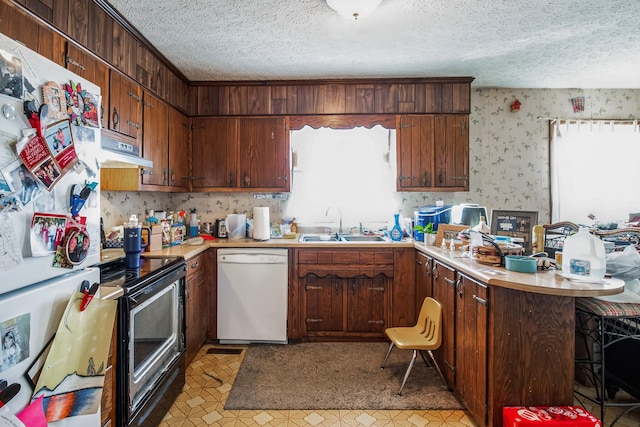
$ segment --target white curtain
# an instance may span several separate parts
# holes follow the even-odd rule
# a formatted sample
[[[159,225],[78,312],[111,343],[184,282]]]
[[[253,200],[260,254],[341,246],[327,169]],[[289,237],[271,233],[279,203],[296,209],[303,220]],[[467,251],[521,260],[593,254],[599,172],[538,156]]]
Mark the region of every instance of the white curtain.
[[[638,130],[637,122],[605,121],[556,121],[551,125],[551,170],[552,222],[569,221],[579,224],[591,225],[595,223],[628,222],[630,214],[640,212],[640,192],[637,187],[640,182],[640,134]]]
[[[369,227],[371,223],[391,221],[398,208],[395,201],[395,169],[390,161],[395,139],[395,131],[378,126],[371,129],[359,128],[344,130],[337,130],[326,128],[314,129],[307,126],[300,130],[291,132],[291,144],[296,160],[293,170],[292,187],[286,211],[286,217],[294,217],[303,224],[314,224],[337,225],[341,211],[346,233],[349,226],[357,226],[360,222]],[[333,208],[327,213],[329,207]]]

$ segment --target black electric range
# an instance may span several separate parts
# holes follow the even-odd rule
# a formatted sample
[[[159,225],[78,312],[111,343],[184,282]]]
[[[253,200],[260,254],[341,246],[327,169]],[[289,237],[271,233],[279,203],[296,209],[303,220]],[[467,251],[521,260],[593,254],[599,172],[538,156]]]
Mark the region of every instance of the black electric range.
[[[125,267],[125,259],[121,258],[105,263],[100,264],[100,278],[101,286],[121,286],[125,295],[133,293],[158,279],[169,272],[186,265],[184,259],[176,257],[160,258],[149,258],[141,257],[141,268],[131,269]]]

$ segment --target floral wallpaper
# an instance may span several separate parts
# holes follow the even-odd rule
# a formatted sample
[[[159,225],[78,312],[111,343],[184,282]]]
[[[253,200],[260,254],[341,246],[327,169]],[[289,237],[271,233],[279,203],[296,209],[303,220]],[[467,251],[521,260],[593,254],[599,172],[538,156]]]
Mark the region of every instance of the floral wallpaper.
[[[476,203],[486,207],[489,214],[492,209],[538,211],[539,223],[549,222],[550,214],[548,128],[548,118],[584,118],[628,119],[640,117],[640,90],[620,89],[516,89],[485,88],[472,89],[470,123],[470,191],[454,193],[408,192],[397,193],[397,202],[401,216],[412,217],[416,208],[442,200],[445,204]],[[103,191],[100,199],[106,227],[121,224],[133,213],[143,218],[148,209],[174,211],[196,209],[203,222],[226,217],[227,213],[247,213],[250,217],[253,206],[269,206],[272,222],[279,223],[287,204],[287,194],[283,194],[281,199],[256,198],[263,194],[243,193],[189,193],[123,192]],[[576,97],[584,97],[584,112],[574,113],[571,100]],[[519,111],[511,111],[511,105],[517,99],[521,104]]]

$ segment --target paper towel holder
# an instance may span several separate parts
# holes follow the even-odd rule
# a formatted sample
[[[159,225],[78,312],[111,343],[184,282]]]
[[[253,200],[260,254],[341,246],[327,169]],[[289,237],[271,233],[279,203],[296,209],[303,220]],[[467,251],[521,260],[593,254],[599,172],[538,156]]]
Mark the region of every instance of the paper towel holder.
[[[253,240],[269,240],[271,235],[270,218],[270,213],[268,207],[253,207]]]

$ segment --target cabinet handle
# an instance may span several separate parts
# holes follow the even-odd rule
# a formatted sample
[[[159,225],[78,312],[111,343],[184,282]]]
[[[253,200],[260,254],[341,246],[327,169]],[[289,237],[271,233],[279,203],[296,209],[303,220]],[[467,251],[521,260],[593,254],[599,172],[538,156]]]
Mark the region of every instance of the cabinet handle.
[[[461,279],[459,277],[456,281],[455,286],[455,288],[460,298],[461,297],[463,296],[461,283]]]
[[[165,183],[166,185],[168,176],[167,172],[167,167],[163,168],[162,177],[162,181],[164,185]]]
[[[191,267],[192,268],[197,268],[199,266],[199,262],[196,262],[192,264]]]
[[[407,179],[412,180],[416,177],[412,176],[399,176],[399,180],[401,181]]]
[[[429,267],[429,263],[427,260],[425,263],[425,273],[427,276],[431,274],[432,274],[433,269],[430,269]]]
[[[320,319],[309,319],[309,318],[305,320],[307,324],[308,323],[320,323],[324,320]]]
[[[174,184],[175,182],[175,173],[173,169],[171,169],[170,172],[170,184]]]
[[[488,306],[488,300],[481,298],[476,295],[473,295],[473,299],[475,300],[484,306]]]
[[[150,103],[146,101],[143,101],[143,106],[151,108],[154,108],[153,104]]]
[[[137,128],[135,129],[139,129],[140,127],[139,123],[130,121],[129,119],[127,122],[128,125]]]
[[[425,170],[424,175],[424,180],[423,185],[426,187],[430,186],[429,185],[428,178],[428,174]]]
[[[136,94],[130,91],[128,91],[127,94],[131,97],[138,102],[140,101],[140,97]]]
[[[355,294],[356,292],[356,288],[355,281],[353,278],[351,281],[351,285],[352,293]]]
[[[466,123],[467,122],[463,121],[461,123],[461,135],[465,135]]]
[[[250,180],[247,172],[244,172],[243,181],[243,187],[247,187],[250,186]]]
[[[370,320],[369,319],[368,324],[384,324],[384,320]]]
[[[305,288],[305,290],[321,290],[322,288],[322,286],[318,286],[306,285]]]
[[[456,285],[456,281],[453,280],[446,277],[443,279],[449,284],[455,287]]]
[[[117,127],[119,123],[119,114],[116,107],[113,108],[112,119],[112,123],[114,127]]]
[[[230,176],[229,180],[230,178],[229,183],[229,187],[233,187],[233,174],[232,172],[228,175]]]
[[[275,140],[275,126],[272,126],[271,139],[274,140]]]
[[[465,174],[464,176],[456,177],[457,176],[452,177],[452,179],[457,180],[462,180],[466,181],[467,180],[467,176]]]
[[[384,292],[385,290],[385,288],[383,287],[373,287],[368,289],[371,291],[379,291]]]
[[[83,65],[72,59],[71,57],[67,56],[66,59],[67,64],[70,64],[79,68],[83,70],[84,71],[86,71],[86,67]]]
[[[340,295],[340,288],[341,288],[339,283],[337,280],[335,283],[335,293],[336,295]]]
[[[443,182],[443,173],[441,170],[439,173],[439,183],[442,184]]]
[[[438,279],[439,277],[437,268],[437,264],[434,264],[432,268],[432,274],[434,278],[434,279]]]

